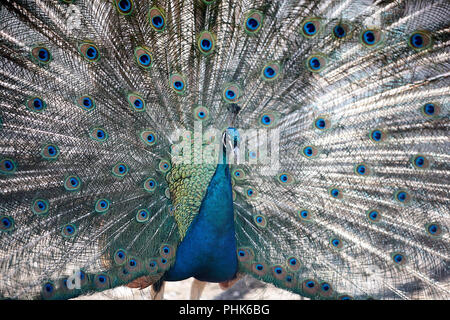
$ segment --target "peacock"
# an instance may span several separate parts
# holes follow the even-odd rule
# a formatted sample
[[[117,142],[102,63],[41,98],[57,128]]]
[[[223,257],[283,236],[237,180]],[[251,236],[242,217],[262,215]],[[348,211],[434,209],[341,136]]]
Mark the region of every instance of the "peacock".
[[[69,299],[122,286],[152,289],[156,296],[162,294],[165,282],[194,278],[201,284],[212,282],[226,288],[246,275],[311,299],[450,299],[450,211],[449,98],[450,89],[450,2],[443,0],[104,0],[1,0],[0,15],[0,299]]]

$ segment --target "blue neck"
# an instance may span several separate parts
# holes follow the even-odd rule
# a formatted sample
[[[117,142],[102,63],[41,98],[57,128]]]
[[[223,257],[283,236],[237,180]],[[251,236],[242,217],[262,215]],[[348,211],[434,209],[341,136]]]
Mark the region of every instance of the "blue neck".
[[[221,282],[234,278],[237,270],[236,243],[234,225],[234,215],[232,195],[231,178],[228,164],[219,164],[208,188],[200,208],[199,212],[189,227],[185,237],[178,247],[177,251],[175,264],[172,267],[165,275],[164,280],[169,281],[177,281],[192,277],[202,281],[215,282]]]

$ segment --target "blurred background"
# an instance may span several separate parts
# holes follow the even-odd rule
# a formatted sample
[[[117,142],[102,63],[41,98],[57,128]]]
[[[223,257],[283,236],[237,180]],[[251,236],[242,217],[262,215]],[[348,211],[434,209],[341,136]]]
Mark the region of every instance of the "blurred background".
[[[247,276],[241,279],[232,287],[227,290],[222,290],[217,283],[208,283],[205,288],[201,296],[200,300],[302,300],[301,296],[280,289]],[[142,290],[123,287],[113,289],[91,295],[77,298],[75,300],[113,300],[118,299],[141,300],[150,300],[150,287]],[[171,282],[166,282],[164,294],[164,300],[189,300],[190,296],[191,285],[194,279],[190,278],[183,281]]]

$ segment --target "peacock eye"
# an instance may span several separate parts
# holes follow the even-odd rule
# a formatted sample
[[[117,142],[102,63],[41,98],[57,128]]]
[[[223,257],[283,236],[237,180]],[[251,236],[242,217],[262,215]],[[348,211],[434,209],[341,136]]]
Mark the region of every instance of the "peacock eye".
[[[254,216],[254,220],[255,224],[259,227],[264,228],[267,226],[267,221],[266,217],[260,214]]]
[[[141,209],[137,211],[136,216],[136,221],[140,223],[144,223],[148,221],[149,221],[150,216],[148,211],[145,209]]]
[[[90,42],[83,42],[79,47],[79,51],[87,61],[95,62],[99,60],[100,56],[100,55],[99,51],[96,45]]]
[[[152,7],[149,11],[149,18],[151,25],[152,28],[156,31],[160,32],[164,30],[165,28],[165,17],[163,13],[160,9],[156,7]]]
[[[153,60],[152,54],[148,48],[144,47],[136,47],[134,54],[137,64],[142,68],[147,70],[151,68]]]
[[[361,163],[356,165],[355,164],[354,172],[359,176],[366,176],[370,175],[371,171],[369,166],[363,163]]]
[[[343,195],[341,191],[337,188],[330,188],[328,191],[330,196],[333,198],[338,199],[342,199]]]
[[[35,46],[31,49],[31,55],[32,59],[36,64],[41,65],[45,65],[49,63],[52,59],[52,56],[50,52],[46,47],[39,45]]]
[[[109,137],[108,133],[102,128],[98,127],[96,127],[90,130],[90,138],[96,141],[102,142],[106,141]]]
[[[149,146],[152,146],[156,144],[157,140],[155,132],[147,129],[148,130],[143,130],[139,135],[142,142]]]
[[[125,15],[129,15],[133,10],[133,1],[131,0],[114,0],[117,10],[120,14]]]
[[[290,184],[294,182],[294,179],[290,173],[284,172],[285,173],[280,173],[277,178],[279,182],[281,182],[283,184]]]
[[[155,180],[152,178],[147,178],[144,182],[144,189],[149,192],[153,192],[156,188],[157,184]]]
[[[127,174],[129,170],[128,166],[124,163],[117,163],[112,169],[112,174],[117,177],[120,178],[122,178],[127,175]]]
[[[416,51],[421,51],[430,48],[432,44],[432,40],[431,36],[428,31],[414,31],[410,36],[408,40],[408,42],[409,46],[413,48]]]
[[[402,253],[397,253],[399,252],[391,254],[393,262],[398,265],[404,265],[406,262],[406,258],[404,254]]]
[[[270,62],[263,67],[262,74],[262,79],[266,81],[270,81],[274,80],[278,78],[281,70],[281,66],[278,63],[274,62]]]
[[[376,223],[380,221],[382,217],[380,212],[379,211],[374,209],[371,209],[366,212],[367,219],[368,217],[369,222]]]
[[[433,118],[437,117],[440,113],[441,109],[439,105],[434,103],[427,103],[421,107],[421,111],[423,115],[429,118]]]
[[[67,191],[78,191],[81,187],[81,181],[79,177],[74,175],[69,175],[71,176],[67,176],[64,181],[64,186]]]
[[[127,99],[127,100],[131,109],[136,112],[140,112],[145,111],[146,104],[145,103],[144,99],[139,94],[135,93],[128,94]]]
[[[205,107],[201,106],[197,106],[194,110],[193,112],[196,120],[205,121],[209,118],[209,110]]]
[[[443,231],[442,227],[439,223],[435,222],[431,222],[431,223],[425,225],[425,229],[429,236],[438,237],[442,235]]]
[[[318,35],[319,31],[321,27],[321,23],[320,18],[314,17],[312,18],[308,18],[303,21],[301,25],[301,34],[306,38],[313,38]]]
[[[352,27],[350,23],[346,21],[340,21],[339,23],[335,25],[332,31],[332,35],[338,40],[343,40],[349,38],[352,32]]]
[[[12,231],[14,227],[14,221],[12,217],[6,216],[0,216],[0,231],[6,231],[4,232]]]
[[[207,55],[211,54],[214,50],[215,46],[215,38],[213,34],[211,32],[207,31],[202,31],[204,32],[201,32],[198,38],[198,47],[201,53],[206,56]]]
[[[404,190],[397,190],[394,195],[394,199],[399,203],[403,205],[407,205],[411,200],[411,196],[408,191]]]
[[[260,12],[255,10],[251,10],[246,16],[244,22],[244,29],[247,34],[252,35],[256,34],[261,28],[263,21],[263,14]]]
[[[306,158],[311,159],[317,157],[318,153],[318,149],[314,146],[304,146],[302,150],[302,155]]]
[[[327,63],[327,59],[323,55],[319,54],[315,54],[310,56],[309,56],[306,61],[306,65],[309,70],[314,73],[318,73],[320,72],[326,67]]]
[[[63,236],[63,237],[68,238],[74,237],[77,233],[77,229],[75,225],[71,224],[66,224],[68,225],[63,226],[61,232]]]
[[[387,137],[386,133],[383,131],[379,129],[375,129],[369,132],[369,138],[370,138],[372,142],[378,143],[384,141]]]
[[[27,108],[31,111],[39,113],[45,110],[47,106],[46,102],[41,98],[39,97],[33,97],[29,99],[28,99],[26,103]]]
[[[183,94],[185,91],[186,90],[185,81],[184,77],[180,74],[174,74],[170,76],[170,81],[169,79],[172,89],[178,94]]]
[[[382,33],[380,30],[376,29],[367,29],[363,30],[360,36],[361,43],[365,46],[370,48],[375,46],[381,43],[382,39]]]

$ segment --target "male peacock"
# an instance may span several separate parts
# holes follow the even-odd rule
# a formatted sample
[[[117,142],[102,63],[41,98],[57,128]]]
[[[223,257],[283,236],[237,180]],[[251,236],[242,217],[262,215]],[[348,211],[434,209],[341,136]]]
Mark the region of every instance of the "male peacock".
[[[124,285],[143,288],[153,284],[157,292],[164,282],[194,277],[200,281],[217,282],[227,286],[244,273],[307,297],[318,299],[449,299],[449,187],[450,183],[448,114],[449,74],[449,28],[450,4],[446,1],[375,0],[275,1],[263,0],[150,0],[2,0],[0,12],[0,297],[16,299],[64,299]]]

